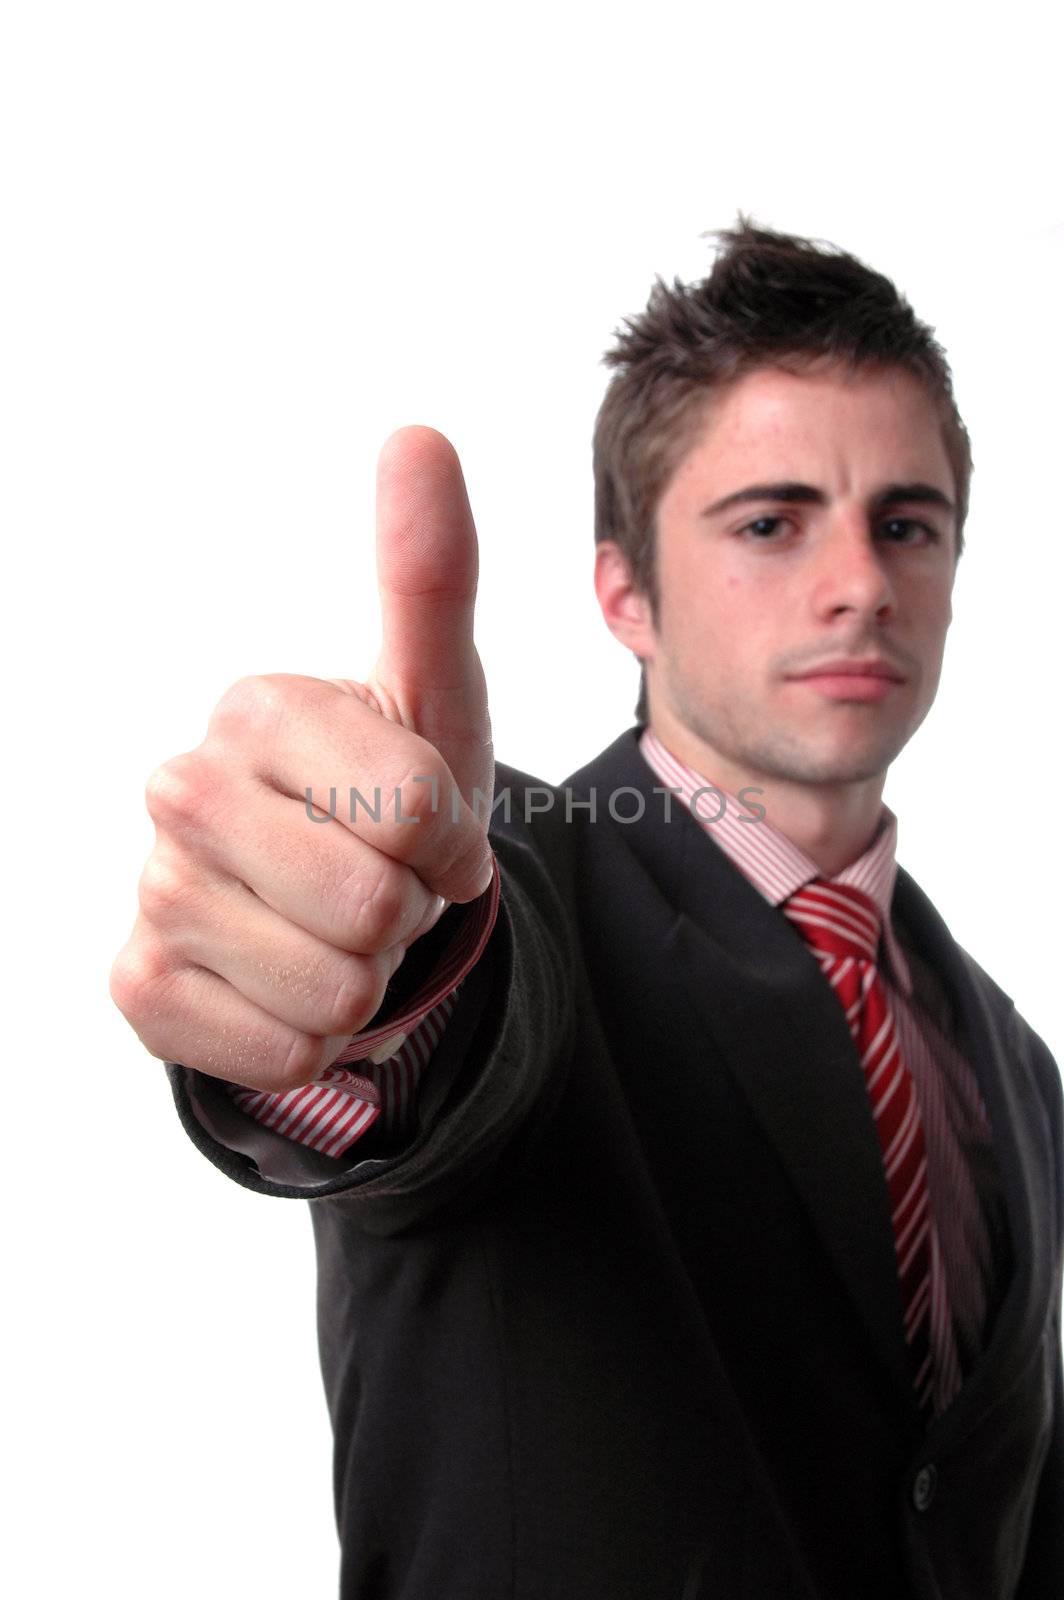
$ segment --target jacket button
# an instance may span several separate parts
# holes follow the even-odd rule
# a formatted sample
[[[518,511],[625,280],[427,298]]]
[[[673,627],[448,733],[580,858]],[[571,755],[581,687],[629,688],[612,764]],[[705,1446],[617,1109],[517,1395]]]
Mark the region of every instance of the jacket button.
[[[938,1475],[936,1467],[932,1464],[927,1464],[918,1471],[914,1479],[912,1489],[912,1502],[918,1513],[928,1510],[935,1496]]]

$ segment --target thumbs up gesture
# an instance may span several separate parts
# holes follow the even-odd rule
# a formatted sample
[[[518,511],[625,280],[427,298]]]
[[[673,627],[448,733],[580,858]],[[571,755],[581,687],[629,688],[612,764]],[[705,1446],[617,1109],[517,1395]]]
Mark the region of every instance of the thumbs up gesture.
[[[494,770],[484,674],[472,638],[478,564],[476,535],[458,457],[444,436],[425,428],[406,428],[387,440],[378,469],[377,559],[382,617],[381,655],[366,682],[277,675],[242,678],[218,702],[202,745],[163,764],[148,781],[147,800],[157,839],[140,880],[138,920],[111,973],[111,996],[151,1053],[241,1084],[282,1092],[313,1080],[373,1016],[410,944],[434,925],[449,901],[470,901],[488,888],[492,869],[487,834]]]

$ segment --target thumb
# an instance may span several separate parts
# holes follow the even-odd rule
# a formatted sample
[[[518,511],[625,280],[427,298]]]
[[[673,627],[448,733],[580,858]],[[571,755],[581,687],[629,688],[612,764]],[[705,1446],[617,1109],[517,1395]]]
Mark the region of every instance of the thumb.
[[[491,737],[484,675],[472,634],[478,570],[477,537],[458,455],[445,436],[427,427],[407,427],[390,436],[380,452],[377,480],[377,568],[382,624],[382,644],[372,683],[388,715],[427,739],[442,752],[468,802],[474,785],[483,791],[492,780]]]

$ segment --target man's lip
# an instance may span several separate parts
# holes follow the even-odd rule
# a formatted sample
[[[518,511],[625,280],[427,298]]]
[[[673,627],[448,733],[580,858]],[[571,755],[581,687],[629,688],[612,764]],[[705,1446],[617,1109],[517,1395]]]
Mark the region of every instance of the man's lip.
[[[900,683],[905,681],[904,675],[897,669],[886,662],[878,661],[835,660],[826,662],[800,673],[787,676],[798,679],[826,676],[845,676],[878,678]]]

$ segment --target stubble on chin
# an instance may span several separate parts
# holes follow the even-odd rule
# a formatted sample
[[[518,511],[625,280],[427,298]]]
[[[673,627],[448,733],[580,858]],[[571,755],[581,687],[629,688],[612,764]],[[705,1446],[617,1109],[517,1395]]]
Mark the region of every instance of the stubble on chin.
[[[804,734],[792,728],[758,725],[755,712],[741,722],[735,715],[691,701],[686,695],[672,695],[672,713],[707,751],[706,765],[714,752],[725,759],[737,772],[748,774],[747,782],[755,783],[763,779],[810,785],[865,782],[882,776],[915,730],[909,727],[846,741],[818,739],[814,731]]]

